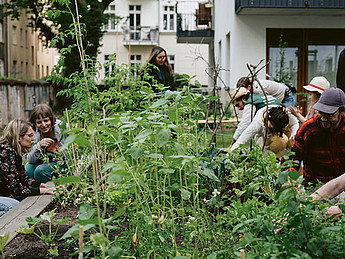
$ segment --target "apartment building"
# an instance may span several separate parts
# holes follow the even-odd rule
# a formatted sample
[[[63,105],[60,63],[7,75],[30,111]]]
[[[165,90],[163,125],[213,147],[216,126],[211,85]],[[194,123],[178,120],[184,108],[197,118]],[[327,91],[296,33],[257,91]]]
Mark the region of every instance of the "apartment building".
[[[238,79],[242,76],[249,75],[247,64],[256,64],[263,58],[263,63],[270,62],[259,74],[259,78],[264,78],[266,73],[273,78],[277,77],[279,63],[282,59],[281,50],[284,54],[285,71],[291,76],[291,82],[297,87],[299,92],[303,93],[303,88],[314,76],[323,75],[329,80],[332,86],[336,86],[336,73],[339,54],[345,47],[345,1],[307,1],[303,0],[289,1],[276,1],[264,0],[260,1],[242,0],[214,0],[214,18],[215,38],[214,46],[215,60],[225,70],[220,74],[228,87],[234,88]],[[306,98],[299,94],[299,102]]]
[[[27,27],[29,21],[27,15],[24,10],[23,10],[19,20],[12,20],[8,17],[0,19],[0,76],[29,80],[36,80],[49,75],[53,67],[57,63],[58,57],[57,52],[53,49],[46,47],[42,40],[38,37],[38,33],[33,28]]]
[[[103,65],[111,54],[116,54],[118,64],[144,64],[148,58],[151,48],[158,45],[164,48],[167,52],[169,61],[173,68],[175,73],[192,75],[203,85],[207,86],[209,81],[209,77],[207,73],[209,54],[209,47],[201,41],[200,42],[186,41],[182,43],[177,42],[178,38],[176,33],[178,25],[176,8],[181,1],[173,0],[114,0],[108,7],[106,11],[111,18],[105,28],[105,33],[102,40],[102,46],[97,60]],[[100,77],[100,82],[104,77],[104,68]],[[122,17],[122,20],[115,20],[117,16]],[[198,5],[196,3],[194,11],[195,13]],[[201,60],[201,55],[205,60]],[[192,1],[197,3],[199,1]]]

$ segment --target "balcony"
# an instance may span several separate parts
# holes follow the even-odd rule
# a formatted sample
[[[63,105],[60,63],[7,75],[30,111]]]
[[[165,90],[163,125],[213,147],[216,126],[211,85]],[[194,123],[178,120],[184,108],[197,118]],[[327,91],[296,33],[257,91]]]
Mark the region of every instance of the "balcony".
[[[158,44],[158,27],[154,26],[139,26],[135,28],[131,26],[124,26],[126,27],[122,27],[123,33],[123,44],[126,45],[139,45],[154,46]]]
[[[212,15],[212,10],[213,6],[212,2],[205,3],[200,3],[200,1],[179,1],[177,4],[177,43],[195,43],[199,44],[203,43],[207,44],[213,41],[214,36],[214,32],[212,26],[213,22]]]
[[[345,14],[345,1],[343,0],[301,0],[235,0],[235,10],[236,14],[245,15],[320,15],[337,16]]]

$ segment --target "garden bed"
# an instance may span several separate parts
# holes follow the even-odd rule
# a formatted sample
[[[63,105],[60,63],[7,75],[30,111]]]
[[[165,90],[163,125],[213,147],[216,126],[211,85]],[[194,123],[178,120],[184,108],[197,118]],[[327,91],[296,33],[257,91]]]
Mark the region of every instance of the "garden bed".
[[[37,259],[42,258],[49,258],[49,254],[48,250],[43,243],[38,237],[33,234],[18,234],[5,248],[4,252],[5,258],[10,258],[14,257],[19,258],[24,258],[28,259],[33,258]],[[54,217],[54,220],[59,219],[71,218],[71,220],[64,223],[60,226],[55,239],[54,238],[54,243],[58,246],[59,258],[71,258],[71,256],[69,255],[75,251],[73,246],[69,246],[65,247],[66,240],[60,240],[63,234],[70,228],[77,223],[78,207],[69,207],[67,208],[59,210]],[[49,226],[47,221],[43,221],[38,224],[43,232],[46,236],[49,231]],[[56,230],[57,224],[53,223],[53,231]],[[54,209],[52,207],[48,207],[48,210]],[[72,258],[78,258],[78,255],[76,255]],[[38,233],[37,228],[34,232]]]

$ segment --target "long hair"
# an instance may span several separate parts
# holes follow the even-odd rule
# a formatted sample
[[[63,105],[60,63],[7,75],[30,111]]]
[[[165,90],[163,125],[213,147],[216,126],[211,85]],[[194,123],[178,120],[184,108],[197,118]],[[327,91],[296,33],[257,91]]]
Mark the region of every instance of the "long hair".
[[[10,121],[3,131],[3,135],[0,139],[0,143],[6,143],[8,144],[21,156],[25,153],[29,152],[31,148],[24,148],[20,145],[19,138],[24,136],[28,131],[31,126],[32,125],[28,122],[23,120],[17,119],[13,119],[15,120]]]
[[[165,49],[161,48],[163,47],[158,46],[154,46],[151,50],[151,52],[148,59],[148,63],[158,66],[157,65],[155,62],[157,55],[159,55],[163,51],[166,57],[163,66],[167,67],[169,71],[170,75],[171,74],[173,73],[172,68],[168,60],[167,54],[165,50]]]
[[[33,126],[33,129],[36,130],[36,119],[39,119],[39,117],[46,118],[44,117],[49,117],[51,124],[52,129],[54,129],[54,125],[56,120],[56,118],[50,106],[46,104],[39,104],[35,106],[32,112],[29,120]]]

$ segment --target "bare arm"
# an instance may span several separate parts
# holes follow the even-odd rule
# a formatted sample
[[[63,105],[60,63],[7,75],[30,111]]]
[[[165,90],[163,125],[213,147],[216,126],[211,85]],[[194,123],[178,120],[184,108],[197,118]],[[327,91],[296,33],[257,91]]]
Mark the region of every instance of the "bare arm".
[[[344,191],[345,191],[345,174],[342,174],[342,175],[330,181],[324,185],[310,196],[314,199],[312,200],[324,200],[324,198],[332,198]]]

